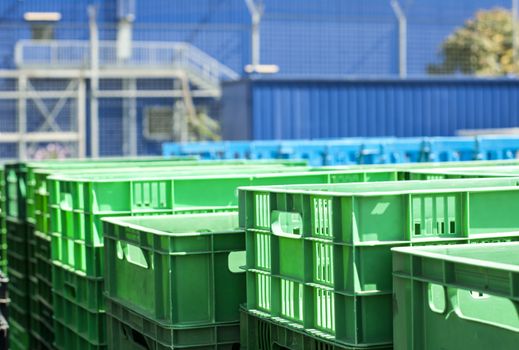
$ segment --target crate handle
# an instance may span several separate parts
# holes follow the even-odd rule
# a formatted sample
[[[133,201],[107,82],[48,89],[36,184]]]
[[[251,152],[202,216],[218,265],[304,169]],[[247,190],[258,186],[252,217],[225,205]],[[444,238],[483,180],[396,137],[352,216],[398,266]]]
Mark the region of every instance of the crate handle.
[[[477,291],[473,291],[466,289],[461,289],[441,286],[436,284],[429,284],[429,307],[433,312],[443,314],[447,317],[453,312],[461,319],[469,321],[476,322],[516,332],[519,332],[519,328],[518,305],[508,298],[491,295]],[[431,304],[431,300],[438,300],[442,299],[439,292],[441,287],[445,297],[449,298],[441,302],[443,307],[438,307],[438,302]],[[449,309],[446,304],[449,300],[453,310],[446,311]]]
[[[271,230],[274,235],[290,238],[299,238],[302,236],[303,226],[303,222],[302,217],[300,213],[279,211],[273,211],[271,217],[272,217]]]
[[[453,303],[456,314],[462,319],[490,325],[495,327],[507,329],[515,332],[519,332],[519,326],[518,307],[513,301],[505,297],[501,297],[490,295],[476,291],[471,291],[462,289],[450,288],[454,291],[449,291],[449,295],[456,294]]]
[[[64,284],[64,289],[66,293],[67,296],[73,298],[74,300],[76,299],[76,295],[77,287],[73,284],[70,282],[66,281]]]
[[[150,345],[148,344],[145,335],[133,329],[126,325],[121,323],[122,332],[127,341],[128,341],[143,348],[148,350],[151,349]]]
[[[145,269],[148,269],[151,264],[149,264],[149,259],[145,251],[143,251],[140,247],[124,242],[118,241],[116,249],[117,249],[117,257],[121,260],[125,259],[128,262]]]
[[[246,251],[234,251],[229,253],[228,258],[228,267],[231,273],[244,273],[245,271],[244,267],[246,264]]]

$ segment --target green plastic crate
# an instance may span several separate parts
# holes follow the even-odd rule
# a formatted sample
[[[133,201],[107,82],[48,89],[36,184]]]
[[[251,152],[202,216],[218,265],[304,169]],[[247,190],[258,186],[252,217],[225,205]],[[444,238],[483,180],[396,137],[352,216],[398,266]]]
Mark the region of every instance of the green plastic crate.
[[[68,326],[56,320],[54,323],[54,347],[58,350],[72,350],[70,349],[79,350],[107,350],[107,344],[99,344],[92,341],[80,335]]]
[[[239,350],[240,330],[239,322],[229,323],[222,323],[185,327],[175,327],[155,322],[107,298],[107,317],[108,349],[145,350],[187,349],[198,350]]]
[[[411,170],[407,172],[409,174],[408,178],[412,180],[429,180],[444,179],[467,178],[479,178],[504,177],[519,176],[519,166],[483,166],[481,167],[458,167],[434,169],[427,169]]]
[[[217,164],[209,166],[196,165],[186,166],[182,166],[180,162],[164,163],[160,166],[152,166],[152,164],[140,164],[138,168],[134,165],[129,165],[129,167],[105,168],[100,167],[84,169],[70,169],[57,171],[53,170],[41,169],[34,172],[37,178],[41,177],[41,181],[35,185],[36,189],[33,196],[27,195],[28,212],[33,212],[33,218],[28,216],[27,221],[34,221],[35,226],[38,231],[44,233],[48,232],[50,216],[49,209],[49,197],[50,197],[47,178],[51,175],[91,175],[106,175],[127,174],[134,173],[141,177],[146,174],[150,174],[156,176],[161,173],[165,175],[187,173],[191,174],[214,173],[261,173],[290,172],[307,171],[308,167],[300,167],[280,165],[228,165],[224,166]]]
[[[30,303],[29,296],[13,287],[9,287],[9,296],[10,300],[9,307],[9,321],[15,321],[21,326],[29,330],[30,322],[30,309],[29,307]]]
[[[36,252],[37,269],[36,270],[36,277],[38,280],[37,293],[40,298],[44,301],[50,303],[47,305],[51,305],[52,295],[51,291],[52,289],[52,267],[51,254],[50,252],[51,248],[51,244],[50,239],[46,236],[41,235],[37,235],[36,238],[37,247]]]
[[[178,193],[173,196],[171,190],[177,185],[173,180],[197,182],[199,186],[206,186],[217,181],[219,186],[215,188],[203,188],[212,192],[208,193],[217,197],[213,199],[191,198],[191,206],[214,206],[215,199],[222,202],[221,206],[229,206],[227,202],[229,189],[236,189],[236,184],[251,182],[249,179],[262,176],[272,176],[277,172],[280,176],[297,178],[300,174],[317,178],[320,173],[306,173],[307,168],[296,169],[284,167],[268,168],[241,168],[219,167],[207,168],[189,167],[185,168],[167,169],[149,171],[125,172],[116,172],[112,175],[102,174],[60,175],[50,177],[51,194],[50,201],[51,207],[58,206],[65,209],[81,211],[87,213],[97,214],[119,212],[139,212],[144,213],[172,209],[175,200],[182,201],[187,193],[181,192],[184,188],[174,188]],[[115,199],[113,193],[119,193]]]
[[[245,239],[243,231],[238,228],[238,213],[205,214],[120,218],[104,218],[105,248],[105,288],[107,295],[121,304],[157,322],[175,326],[204,325],[221,322],[239,322],[238,308],[245,300],[245,273],[241,268],[245,263]]]
[[[8,269],[8,275],[12,271],[17,271],[27,276],[29,272],[29,260],[28,255],[29,251],[28,240],[29,229],[25,223],[12,222],[9,218],[6,223],[6,237],[8,246],[7,255],[10,265]]]
[[[315,182],[348,181],[357,181],[361,179],[369,179],[365,172],[321,173],[310,173],[255,175],[208,175],[200,176],[157,178],[135,179],[135,175],[121,176],[115,178],[101,179],[94,177],[87,181],[81,178],[52,178],[48,180],[58,182],[58,186],[51,186],[51,198],[61,198],[61,194],[57,196],[52,190],[56,188],[69,188],[83,186],[86,182],[86,197],[96,198],[96,202],[104,212],[89,217],[87,212],[80,214],[87,218],[84,222],[94,223],[87,228],[84,235],[71,237],[64,234],[61,216],[53,213],[51,225],[60,224],[52,235],[52,256],[53,264],[62,268],[69,268],[79,275],[89,277],[99,277],[103,275],[103,246],[88,245],[77,237],[88,237],[92,241],[99,241],[102,236],[102,226],[98,225],[98,230],[94,232],[95,222],[100,222],[101,217],[135,214],[147,214],[150,210],[131,212],[106,211],[103,200],[110,201],[109,197],[103,196],[105,184],[115,184],[111,197],[125,198],[129,187],[150,188],[157,191],[160,186],[154,185],[164,181],[171,184],[174,189],[176,204],[182,204],[185,199],[196,202],[180,208],[180,212],[193,211],[225,210],[235,210],[237,202],[236,193],[236,187],[243,183],[250,184],[300,183]],[[120,207],[131,208],[136,203],[146,203],[151,196],[145,196],[137,191],[132,193],[132,198],[127,198],[128,202],[118,201]],[[192,196],[207,196],[208,189],[212,189],[213,195],[219,192],[220,196],[212,196],[213,200],[204,202],[202,207],[197,207],[201,202]],[[388,177],[396,179],[396,172],[386,171]],[[156,213],[175,212],[169,209],[165,211],[159,209]],[[107,202],[112,210],[120,208]],[[187,190],[197,190],[194,194],[188,195]],[[81,213],[73,209],[72,213]],[[95,191],[90,190],[95,187]],[[168,202],[173,203],[173,199]]]
[[[52,274],[52,290],[54,294],[59,293],[62,297],[79,306],[92,312],[104,311],[103,281],[102,277],[95,278],[82,276],[67,269],[54,264]]]
[[[90,310],[76,303],[63,294],[53,289],[53,309],[55,324],[55,333],[57,333],[56,327],[56,323],[62,324],[72,331],[78,336],[83,338],[94,344],[106,344],[106,319],[104,310]]]
[[[135,174],[113,177],[93,177],[87,180],[81,177],[56,177],[49,180],[55,182],[51,190],[52,198],[51,203],[52,259],[89,276],[97,277],[102,275],[102,255],[99,248],[103,246],[103,236],[101,218],[108,216],[120,216],[225,211],[237,210],[237,187],[246,184],[325,183],[371,180],[366,171],[356,172],[349,172],[319,172],[264,174],[255,175],[247,174],[224,175],[177,176],[135,179]],[[397,179],[398,173],[391,171],[384,171],[388,179]],[[89,208],[89,213],[80,209]],[[85,193],[83,196],[71,194]],[[87,202],[87,206],[78,204]]]
[[[392,306],[391,247],[407,245],[449,243],[475,243],[491,239],[506,240],[518,239],[519,231],[519,189],[517,179],[469,179],[471,180],[415,181],[387,183],[254,187],[240,189],[240,223],[246,230],[247,258],[247,309],[262,311],[274,317],[279,317],[311,334],[336,341],[349,346],[370,346],[390,344],[392,340]]]
[[[9,172],[13,189],[17,186],[20,190],[16,196],[12,196],[12,202],[16,204],[18,212],[23,213],[22,219],[26,219],[31,223],[36,224],[36,218],[38,210],[44,210],[46,201],[45,188],[45,180],[48,175],[55,173],[77,172],[82,169],[86,172],[96,172],[101,169],[107,169],[118,170],[131,167],[136,168],[195,166],[201,167],[228,166],[259,167],[288,167],[295,168],[306,166],[306,161],[279,161],[275,160],[261,161],[234,160],[228,161],[199,161],[191,157],[178,157],[176,158],[112,158],[54,161],[48,161],[11,164],[7,166],[17,170]],[[45,231],[37,227],[41,232]]]
[[[349,347],[306,334],[299,328],[294,328],[281,320],[275,321],[269,318],[263,316],[257,312],[247,312],[242,306],[240,313],[241,350],[277,350],[281,349],[294,350],[392,350],[394,346],[371,347],[367,348]]]
[[[10,163],[4,165],[5,187],[6,209],[6,217],[19,222],[24,222],[26,217],[25,199],[26,193],[26,168],[25,163]]]
[[[40,312],[31,319],[31,339],[34,344],[34,349],[50,350],[54,349],[53,343],[54,341],[54,336],[53,319],[49,322],[47,318],[41,319],[38,315],[42,313]]]
[[[9,328],[8,334],[9,340],[9,350],[32,350],[30,344],[29,333],[27,329],[21,326],[14,320],[8,320]]]
[[[448,350],[463,349],[479,350],[488,349],[504,350],[517,348],[519,340],[519,293],[517,286],[519,267],[519,243],[498,243],[492,244],[402,248],[393,250],[393,261],[395,301],[394,316],[394,333],[395,349],[423,350],[442,349]]]

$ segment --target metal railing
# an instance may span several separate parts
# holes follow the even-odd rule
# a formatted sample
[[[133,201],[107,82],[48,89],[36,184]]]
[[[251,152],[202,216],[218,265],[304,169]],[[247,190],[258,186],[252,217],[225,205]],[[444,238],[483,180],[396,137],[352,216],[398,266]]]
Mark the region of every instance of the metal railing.
[[[184,69],[197,75],[210,82],[216,83],[222,80],[234,80],[239,79],[239,74],[201,50],[188,43],[180,42],[132,42],[131,53],[127,58],[122,58],[118,53],[117,43],[113,41],[99,41],[99,65],[100,69],[117,68],[173,68]],[[21,40],[16,43],[15,50],[15,64],[21,68],[65,68],[88,69],[90,65],[90,43],[86,40],[53,40],[45,41]]]

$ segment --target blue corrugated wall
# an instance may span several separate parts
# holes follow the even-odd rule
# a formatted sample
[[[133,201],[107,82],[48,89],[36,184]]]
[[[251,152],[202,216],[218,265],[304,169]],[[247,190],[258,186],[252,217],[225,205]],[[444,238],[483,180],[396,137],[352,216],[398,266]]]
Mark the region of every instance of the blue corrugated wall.
[[[222,102],[222,120],[224,139],[281,139],[392,136],[408,137],[417,136],[451,136],[461,129],[519,127],[519,80],[398,80],[358,81],[344,80],[340,81],[298,80],[253,80],[225,84]],[[228,105],[242,103],[234,110],[246,110],[242,115],[236,115]],[[236,94],[250,98],[238,100]]]

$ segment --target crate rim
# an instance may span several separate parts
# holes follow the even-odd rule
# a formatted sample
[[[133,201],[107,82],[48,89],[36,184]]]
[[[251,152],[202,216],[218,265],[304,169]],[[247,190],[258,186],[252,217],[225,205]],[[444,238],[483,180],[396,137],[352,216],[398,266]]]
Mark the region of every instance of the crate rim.
[[[325,184],[299,185],[284,185],[262,186],[242,186],[237,189],[241,191],[271,193],[282,193],[293,194],[314,195],[332,197],[344,197],[348,196],[355,197],[363,197],[393,195],[412,194],[449,193],[478,192],[519,190],[519,176],[513,177],[503,177],[498,180],[504,180],[518,181],[514,187],[511,183],[501,186],[494,185],[487,187],[470,187],[470,185],[465,186],[448,188],[449,185],[457,185],[465,183],[482,183],[495,181],[495,178],[471,179],[449,179],[427,180],[417,180],[405,181],[405,184],[416,184],[420,183],[425,186],[428,183],[444,183],[446,187],[434,189],[409,189],[382,191],[383,190],[375,191],[356,192],[346,191],[327,191],[319,190],[319,188],[328,188],[350,186],[371,188],[374,183],[347,183]],[[376,184],[394,184],[392,186],[401,185],[401,183],[393,181],[381,181]]]
[[[191,218],[204,217],[234,217],[238,218],[238,211],[231,211],[229,212],[203,213],[183,214],[159,215],[130,216],[114,217],[106,217],[100,218],[103,222],[125,228],[133,229],[144,232],[167,237],[180,237],[203,236],[209,236],[221,234],[241,233],[244,231],[238,227],[234,229],[225,230],[225,232],[216,231],[206,232],[188,232],[188,231],[180,233],[172,233],[159,230],[141,225],[125,222],[125,220],[131,219],[135,220],[145,218],[149,219],[154,217],[162,219]],[[112,237],[112,235],[105,233],[105,236]]]
[[[422,246],[406,247],[399,247],[391,248],[392,252],[400,253],[408,255],[461,264],[468,264],[474,266],[510,272],[519,272],[519,265],[495,262],[488,260],[455,256],[439,252],[443,249],[455,250],[459,251],[469,247],[474,249],[474,245],[470,244],[464,244],[462,245],[440,245],[421,247]],[[487,248],[515,247],[519,249],[519,242],[500,242],[496,243],[481,243],[476,246],[480,249],[484,252]]]

